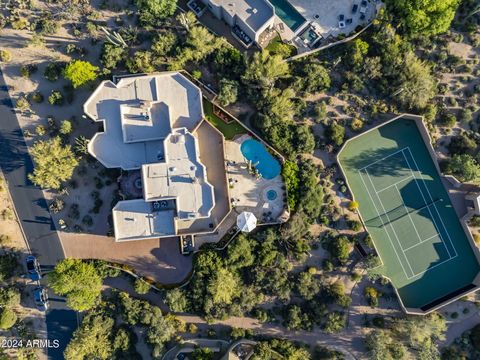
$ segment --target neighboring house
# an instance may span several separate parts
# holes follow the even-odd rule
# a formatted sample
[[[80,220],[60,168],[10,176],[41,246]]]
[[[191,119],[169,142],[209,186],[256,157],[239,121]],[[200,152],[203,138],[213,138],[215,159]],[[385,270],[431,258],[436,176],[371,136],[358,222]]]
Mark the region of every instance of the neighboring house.
[[[268,0],[200,0],[206,4],[212,13],[218,18],[226,22],[232,29],[232,33],[247,47],[254,43],[260,44],[262,34],[274,28],[275,10]]]
[[[207,179],[207,170],[200,160],[199,155],[198,139],[194,136],[195,130],[203,120],[202,96],[198,88],[177,71],[155,75],[126,77],[122,78],[116,83],[104,80],[84,104],[84,111],[92,119],[103,123],[103,131],[96,134],[88,145],[89,152],[107,168],[120,168],[126,171],[141,171],[143,198],[130,200],[119,201],[113,209],[113,222],[116,241],[124,241],[175,236],[187,232],[190,225],[200,219],[206,220],[204,224],[209,224],[208,220],[215,205],[214,189]],[[202,228],[196,227],[195,233],[199,233],[212,231],[211,226],[206,225]]]

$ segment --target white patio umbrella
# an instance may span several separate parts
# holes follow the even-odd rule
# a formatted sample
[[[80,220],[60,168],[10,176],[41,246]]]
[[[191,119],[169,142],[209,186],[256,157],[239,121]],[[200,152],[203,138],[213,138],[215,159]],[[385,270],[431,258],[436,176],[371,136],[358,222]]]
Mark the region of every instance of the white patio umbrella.
[[[249,212],[242,212],[241,214],[237,216],[237,226],[240,230],[240,231],[248,233],[249,232],[256,228],[257,223],[257,219],[253,213]]]

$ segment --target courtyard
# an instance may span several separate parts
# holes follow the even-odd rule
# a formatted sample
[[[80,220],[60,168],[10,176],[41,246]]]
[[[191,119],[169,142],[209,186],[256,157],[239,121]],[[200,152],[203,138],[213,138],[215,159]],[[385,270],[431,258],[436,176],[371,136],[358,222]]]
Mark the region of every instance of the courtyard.
[[[249,162],[242,151],[242,145],[247,141],[254,141],[250,135],[243,135],[234,140],[226,142],[226,151],[227,173],[231,202],[233,206],[244,211],[250,211],[256,216],[260,223],[274,223],[279,222],[279,218],[282,214],[286,205],[284,200],[285,196],[283,181],[280,173],[270,173],[266,176],[258,175],[250,168],[256,164],[252,163],[249,169]],[[267,165],[269,169],[275,166],[273,162]]]

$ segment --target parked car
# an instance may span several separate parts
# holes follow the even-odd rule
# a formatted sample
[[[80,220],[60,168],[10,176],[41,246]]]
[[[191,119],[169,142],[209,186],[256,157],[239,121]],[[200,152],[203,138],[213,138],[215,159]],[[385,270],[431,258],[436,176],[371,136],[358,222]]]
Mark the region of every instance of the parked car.
[[[42,311],[47,311],[48,307],[49,307],[49,303],[47,291],[45,288],[41,287],[37,287],[36,289],[35,287],[33,294],[35,303],[38,309]]]
[[[345,17],[342,13],[340,16],[339,14],[339,21],[338,25],[340,29],[344,28],[345,26]]]
[[[26,259],[26,265],[29,278],[33,281],[37,281],[41,279],[40,267],[38,261],[33,255],[29,255]]]
[[[358,8],[358,4],[354,4],[352,8],[352,14],[355,14],[357,12]]]
[[[368,4],[366,0],[362,0],[360,7],[360,10],[359,10],[361,14],[365,14],[367,9],[367,6]]]

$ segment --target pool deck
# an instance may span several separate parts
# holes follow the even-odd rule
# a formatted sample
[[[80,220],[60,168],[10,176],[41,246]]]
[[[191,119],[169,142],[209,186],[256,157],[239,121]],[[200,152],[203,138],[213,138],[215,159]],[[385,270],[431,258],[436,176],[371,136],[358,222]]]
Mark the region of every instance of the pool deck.
[[[240,149],[241,144],[246,140],[251,139],[249,135],[243,135],[235,140],[226,142],[227,179],[230,184],[230,195],[233,200],[232,205],[246,208],[255,214],[261,223],[265,213],[270,213],[267,218],[267,222],[275,222],[282,213],[284,209],[284,192],[281,188],[284,186],[282,177],[279,175],[272,179],[258,179],[250,174],[247,167],[247,163]],[[277,194],[277,198],[273,200],[267,200],[267,191],[274,190]]]

